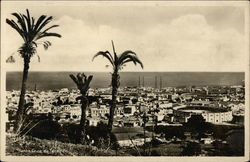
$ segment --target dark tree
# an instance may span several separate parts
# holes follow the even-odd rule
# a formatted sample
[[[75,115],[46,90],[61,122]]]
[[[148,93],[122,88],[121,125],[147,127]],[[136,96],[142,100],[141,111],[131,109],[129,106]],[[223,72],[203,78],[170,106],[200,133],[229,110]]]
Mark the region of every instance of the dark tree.
[[[187,120],[189,121],[185,124],[187,129],[190,129],[187,131],[192,131],[193,133],[197,133],[201,134],[207,132],[211,130],[212,126],[210,123],[204,121],[206,120],[201,116],[203,115],[193,115]]]
[[[184,147],[182,154],[184,156],[199,156],[201,152],[201,145],[199,143],[193,142],[189,142],[191,143],[188,143],[186,147]]]

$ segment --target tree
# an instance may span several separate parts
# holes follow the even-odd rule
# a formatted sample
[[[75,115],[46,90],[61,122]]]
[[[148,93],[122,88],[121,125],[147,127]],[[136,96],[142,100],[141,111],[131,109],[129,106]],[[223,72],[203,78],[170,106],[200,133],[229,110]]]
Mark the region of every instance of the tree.
[[[80,128],[78,132],[77,139],[78,137],[79,142],[83,141],[84,138],[85,140],[86,132],[86,111],[87,107],[89,104],[89,100],[87,94],[88,91],[90,87],[89,86],[91,81],[93,77],[92,75],[88,76],[88,77],[83,73],[78,73],[75,77],[73,74],[69,75],[70,77],[75,83],[80,91],[81,95],[81,96],[77,98],[81,100],[81,115],[80,124]]]
[[[96,54],[94,55],[93,60],[98,56],[102,56],[107,59],[112,66],[113,70],[111,83],[112,87],[112,98],[110,110],[110,114],[108,124],[108,132],[111,133],[112,129],[114,114],[114,113],[116,106],[118,89],[120,84],[119,80],[120,80],[119,72],[127,63],[132,62],[136,65],[138,63],[143,69],[143,65],[136,55],[136,53],[130,50],[127,50],[122,53],[119,55],[117,55],[115,49],[113,41],[111,41],[112,43],[113,52],[113,56],[111,55],[109,51],[100,51]]]
[[[189,142],[191,143],[188,143],[186,147],[185,146],[182,152],[182,155],[185,156],[199,156],[201,153],[201,145],[199,143],[193,142]]]
[[[191,117],[189,118],[187,123],[185,123],[186,129],[187,127],[188,131],[190,131],[195,134],[195,133],[199,133],[198,134],[197,138],[201,138],[204,134],[205,133],[211,132],[212,126],[212,124],[205,121],[205,120],[202,115],[198,114],[199,115],[191,115]]]
[[[41,41],[43,42],[39,43],[38,40],[42,40],[43,38],[50,37],[61,37],[61,35],[56,33],[49,32],[50,29],[60,26],[58,25],[53,25],[47,28],[44,28],[52,21],[53,17],[51,16],[48,17],[45,15],[40,16],[36,22],[35,18],[30,16],[28,9],[26,10],[27,14],[27,15],[22,14],[18,13],[12,13],[12,15],[17,19],[16,23],[14,20],[10,19],[6,19],[6,23],[16,30],[23,40],[23,44],[21,46],[18,50],[18,52],[23,60],[24,63],[23,74],[21,89],[21,93],[20,95],[18,107],[16,115],[16,121],[14,126],[14,130],[16,134],[17,133],[21,130],[22,124],[24,122],[25,108],[24,109],[25,102],[26,84],[28,77],[28,73],[30,60],[32,56],[34,56],[37,52],[36,50],[39,44],[43,44],[44,47],[46,51],[50,45],[51,47],[51,42],[47,41]],[[10,62],[14,62],[14,60],[13,56],[11,56],[5,61]],[[40,58],[37,54],[39,60],[41,59]]]

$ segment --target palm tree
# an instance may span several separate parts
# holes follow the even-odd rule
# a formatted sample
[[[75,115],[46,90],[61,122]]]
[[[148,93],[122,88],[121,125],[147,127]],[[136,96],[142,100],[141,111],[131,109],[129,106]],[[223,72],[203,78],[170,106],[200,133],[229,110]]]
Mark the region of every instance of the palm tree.
[[[119,80],[120,80],[119,72],[127,63],[132,62],[136,65],[138,63],[143,69],[143,65],[136,55],[136,53],[130,50],[127,50],[122,53],[119,55],[117,55],[115,50],[113,41],[111,41],[112,43],[113,52],[113,56],[111,55],[109,51],[99,51],[95,56],[94,54],[93,60],[98,56],[102,56],[106,58],[112,66],[113,70],[112,77],[111,86],[112,84],[112,98],[110,110],[108,125],[108,132],[111,133],[112,129],[114,114],[114,113],[116,106],[118,89],[120,84]]]
[[[50,32],[48,31],[51,29],[60,26],[58,25],[53,25],[47,28],[45,28],[47,24],[48,24],[52,21],[53,17],[51,16],[48,17],[45,15],[40,16],[36,22],[35,18],[30,16],[28,9],[26,10],[27,14],[27,15],[19,13],[12,13],[12,15],[17,19],[16,23],[14,20],[10,19],[6,19],[6,23],[10,25],[12,28],[16,30],[23,40],[23,44],[22,45],[18,50],[18,52],[23,60],[24,63],[23,74],[20,97],[18,107],[16,114],[16,121],[14,127],[14,131],[17,133],[21,128],[22,124],[24,121],[24,115],[25,110],[24,106],[25,102],[26,84],[28,76],[29,65],[31,57],[35,55],[37,51],[36,50],[39,44],[42,44],[44,47],[46,51],[50,45],[51,47],[51,42],[42,40],[42,39],[46,37],[61,37],[61,35],[56,33]],[[41,59],[40,58],[37,54],[39,60]],[[13,60],[13,55],[12,57],[11,55],[12,59],[9,60]],[[38,42],[38,40],[41,40],[41,42]],[[8,58],[7,61],[9,61]]]
[[[79,73],[75,76],[72,74],[69,75],[70,77],[74,82],[79,90],[81,94],[82,95],[76,98],[80,100],[81,100],[81,112],[80,127],[77,133],[77,141],[82,143],[82,142],[86,143],[84,139],[85,139],[86,135],[86,110],[90,102],[87,94],[90,87],[89,86],[91,81],[93,77],[92,75],[88,76],[87,76],[83,73]]]

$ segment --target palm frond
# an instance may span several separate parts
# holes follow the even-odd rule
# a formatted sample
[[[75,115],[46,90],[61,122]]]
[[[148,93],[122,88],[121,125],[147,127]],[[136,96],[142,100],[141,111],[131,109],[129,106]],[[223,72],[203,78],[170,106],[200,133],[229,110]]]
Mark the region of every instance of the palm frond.
[[[31,21],[32,30],[33,32],[35,25],[35,20],[33,16],[32,18],[32,23]]]
[[[10,56],[6,59],[6,63],[15,63],[15,60],[13,56],[12,55]]]
[[[28,19],[31,20],[30,13],[29,15],[29,11],[30,10],[26,9]]]
[[[48,46],[50,46],[53,44],[49,41],[46,42],[50,45]]]
[[[50,43],[52,42],[46,41],[44,42],[43,43],[44,49],[47,50],[49,46],[53,45]]]
[[[56,27],[59,27],[59,25],[52,25],[52,26],[44,30],[42,33],[45,33],[49,30]]]
[[[37,31],[36,29],[37,33],[41,31],[42,28],[50,22],[53,18],[51,15],[50,17],[49,17],[43,21],[37,29]]]
[[[112,45],[113,53],[117,53],[115,51],[114,43],[112,39],[111,41]]]
[[[121,62],[127,57],[125,56],[131,55],[136,56],[136,53],[130,50],[127,50],[123,52],[119,57],[119,62]]]
[[[27,23],[26,29],[28,34],[31,30],[31,23],[29,19],[26,15],[22,14],[23,18],[25,18],[25,22]]]
[[[38,59],[38,62],[40,62],[40,57],[38,54],[36,55]]]
[[[129,62],[133,62],[136,66],[138,62],[139,65],[140,63],[141,68],[143,68],[143,63],[135,56],[127,55],[125,59],[120,63],[120,66],[124,65]]]
[[[86,80],[87,79],[85,74],[83,73],[78,73],[76,76],[78,81],[78,85],[79,84],[83,83],[83,79],[85,82]]]
[[[33,41],[32,44],[36,47],[38,47],[37,43]]]
[[[38,40],[42,38],[51,36],[56,37],[62,38],[61,37],[61,35],[57,33],[43,33],[41,34],[35,39]]]
[[[117,66],[118,64],[118,57],[116,53],[113,40],[111,40],[112,46],[114,57],[114,65]]]
[[[12,13],[12,15],[16,17],[18,21],[17,21],[20,25],[22,29],[26,36],[27,33],[27,30],[25,21],[22,15],[17,13]]]
[[[6,19],[6,23],[9,25],[18,32],[21,37],[23,38],[24,42],[22,45],[18,50],[19,54],[23,57],[32,57],[37,52],[36,49],[39,43],[38,44],[37,40],[45,37],[49,37],[51,36],[60,38],[61,36],[60,34],[51,32],[47,32],[54,27],[58,27],[58,25],[53,25],[47,28],[41,32],[41,31],[53,18],[52,16],[48,17],[46,15],[42,15],[38,18],[37,22],[34,17],[31,17],[31,16],[28,9],[26,9],[26,14],[15,13],[11,13],[17,20]],[[47,41],[45,41],[41,44],[44,46],[45,50],[50,46],[51,46],[51,42]],[[13,58],[9,58],[11,59],[8,59],[8,62],[12,62]],[[40,61],[40,57],[38,55],[38,61]]]
[[[118,58],[119,59],[116,53],[114,53],[114,63],[117,67],[119,64]]]
[[[114,59],[112,55],[111,55],[109,51],[106,51],[106,53],[110,58],[113,63],[114,63]]]
[[[74,84],[78,84],[78,81],[76,77],[72,74],[69,75],[71,79],[76,83]]]
[[[23,39],[25,42],[26,40],[26,39],[25,35],[23,31],[15,22],[15,21],[7,19],[6,18],[6,23],[10,25],[12,28],[16,30]]]
[[[27,16],[23,14],[22,16],[26,19],[28,30],[27,31],[28,33],[32,31],[32,25],[30,15],[28,9],[26,9],[27,15]]]
[[[99,51],[97,54],[96,53],[92,59],[92,61],[98,56],[102,56],[108,59],[112,66],[114,66],[114,62],[113,58],[109,57],[111,56],[109,52],[110,51],[104,51],[106,52],[102,51]]]
[[[37,31],[38,28],[42,22],[46,17],[45,15],[41,15],[38,19],[36,23],[35,22],[34,31]]]
[[[38,32],[39,34],[38,29],[40,25],[46,17],[45,15],[41,15],[36,22],[34,20],[33,31],[33,38],[34,40],[36,36],[37,38]]]

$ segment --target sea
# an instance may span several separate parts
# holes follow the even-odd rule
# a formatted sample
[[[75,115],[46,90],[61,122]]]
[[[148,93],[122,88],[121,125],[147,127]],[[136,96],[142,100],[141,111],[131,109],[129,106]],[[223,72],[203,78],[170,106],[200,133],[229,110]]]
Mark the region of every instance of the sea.
[[[244,72],[120,72],[120,87],[134,87],[139,85],[139,81],[141,86],[150,87],[163,87],[161,88],[168,87],[197,86],[221,86],[244,85]],[[28,90],[32,90],[36,88],[38,90],[56,90],[64,88],[74,89],[76,86],[69,76],[71,74],[76,74],[79,72],[33,72],[29,72],[27,87]],[[93,79],[90,86],[92,88],[103,88],[111,86],[111,73],[105,72],[86,72],[85,75],[93,75]],[[21,86],[22,72],[6,72],[6,90],[10,91],[13,90],[19,90]]]

